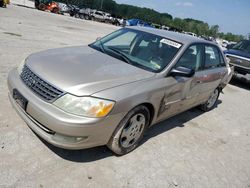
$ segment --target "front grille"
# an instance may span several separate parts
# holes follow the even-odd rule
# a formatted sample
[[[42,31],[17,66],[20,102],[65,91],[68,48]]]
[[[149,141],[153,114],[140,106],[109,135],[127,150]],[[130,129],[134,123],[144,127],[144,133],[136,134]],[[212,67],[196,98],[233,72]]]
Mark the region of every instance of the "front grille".
[[[59,97],[59,96],[63,94],[63,92],[43,80],[35,74],[29,69],[27,65],[24,65],[22,72],[20,76],[23,81],[27,87],[28,87],[36,94],[41,98],[47,101],[52,101]]]

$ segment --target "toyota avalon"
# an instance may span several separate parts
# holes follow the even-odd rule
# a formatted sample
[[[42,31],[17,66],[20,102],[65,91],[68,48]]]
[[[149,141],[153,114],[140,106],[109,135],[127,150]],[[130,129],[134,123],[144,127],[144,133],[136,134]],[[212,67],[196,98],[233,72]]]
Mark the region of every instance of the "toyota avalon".
[[[138,146],[145,132],[150,126],[191,108],[198,106],[205,111],[211,110],[215,105],[221,91],[227,84],[231,74],[231,70],[225,59],[224,55],[216,44],[199,38],[178,33],[142,27],[128,27],[116,31],[98,40],[87,46],[81,46],[52,49],[30,55],[16,68],[10,71],[8,78],[9,94],[10,101],[18,113],[35,133],[48,142],[58,147],[69,149],[83,149],[102,145],[106,145],[114,152],[119,155],[127,154]]]

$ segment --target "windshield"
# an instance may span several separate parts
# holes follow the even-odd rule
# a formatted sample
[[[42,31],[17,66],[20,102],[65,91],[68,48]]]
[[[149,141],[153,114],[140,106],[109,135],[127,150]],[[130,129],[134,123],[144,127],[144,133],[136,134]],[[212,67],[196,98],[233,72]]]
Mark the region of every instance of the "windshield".
[[[156,35],[141,31],[125,28],[117,31],[101,39],[90,45],[93,48],[111,56],[119,59],[125,62],[130,64],[152,72],[159,72],[163,70],[171,61],[177,53],[182,45],[179,43],[169,39]]]
[[[242,41],[236,44],[233,48],[233,49],[243,51],[249,53],[250,53],[250,41],[245,41],[247,40],[243,41]]]

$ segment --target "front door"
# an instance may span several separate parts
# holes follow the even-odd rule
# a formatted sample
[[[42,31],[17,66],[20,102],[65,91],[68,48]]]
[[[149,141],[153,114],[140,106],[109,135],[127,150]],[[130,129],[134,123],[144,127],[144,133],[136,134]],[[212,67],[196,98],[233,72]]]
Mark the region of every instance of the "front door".
[[[163,112],[160,119],[164,119],[186,110],[190,108],[196,100],[200,97],[199,89],[202,83],[198,81],[200,76],[200,72],[202,68],[203,56],[203,45],[199,44],[196,44],[191,46],[187,49],[179,60],[174,67],[175,68],[180,67],[184,67],[192,69],[196,71],[195,75],[191,78],[178,76],[174,77],[170,76],[165,79],[170,83],[175,83],[170,87],[166,87],[165,94],[163,99],[161,108],[160,108],[159,112]]]

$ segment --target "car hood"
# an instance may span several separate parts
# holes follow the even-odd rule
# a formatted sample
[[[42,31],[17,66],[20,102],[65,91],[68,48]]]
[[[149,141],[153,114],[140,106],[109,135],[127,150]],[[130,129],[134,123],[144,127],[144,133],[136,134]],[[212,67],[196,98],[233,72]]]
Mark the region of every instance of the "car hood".
[[[227,50],[223,53],[228,54],[230,54],[239,56],[250,59],[250,53],[245,52],[243,51],[232,49],[228,50]]]
[[[141,80],[149,78],[155,75],[155,74],[131,65],[91,48],[87,46],[81,46],[77,47],[71,47],[55,49],[45,51],[30,55],[26,60],[26,64],[34,73],[47,82],[64,91],[79,96],[90,95],[103,90]]]

